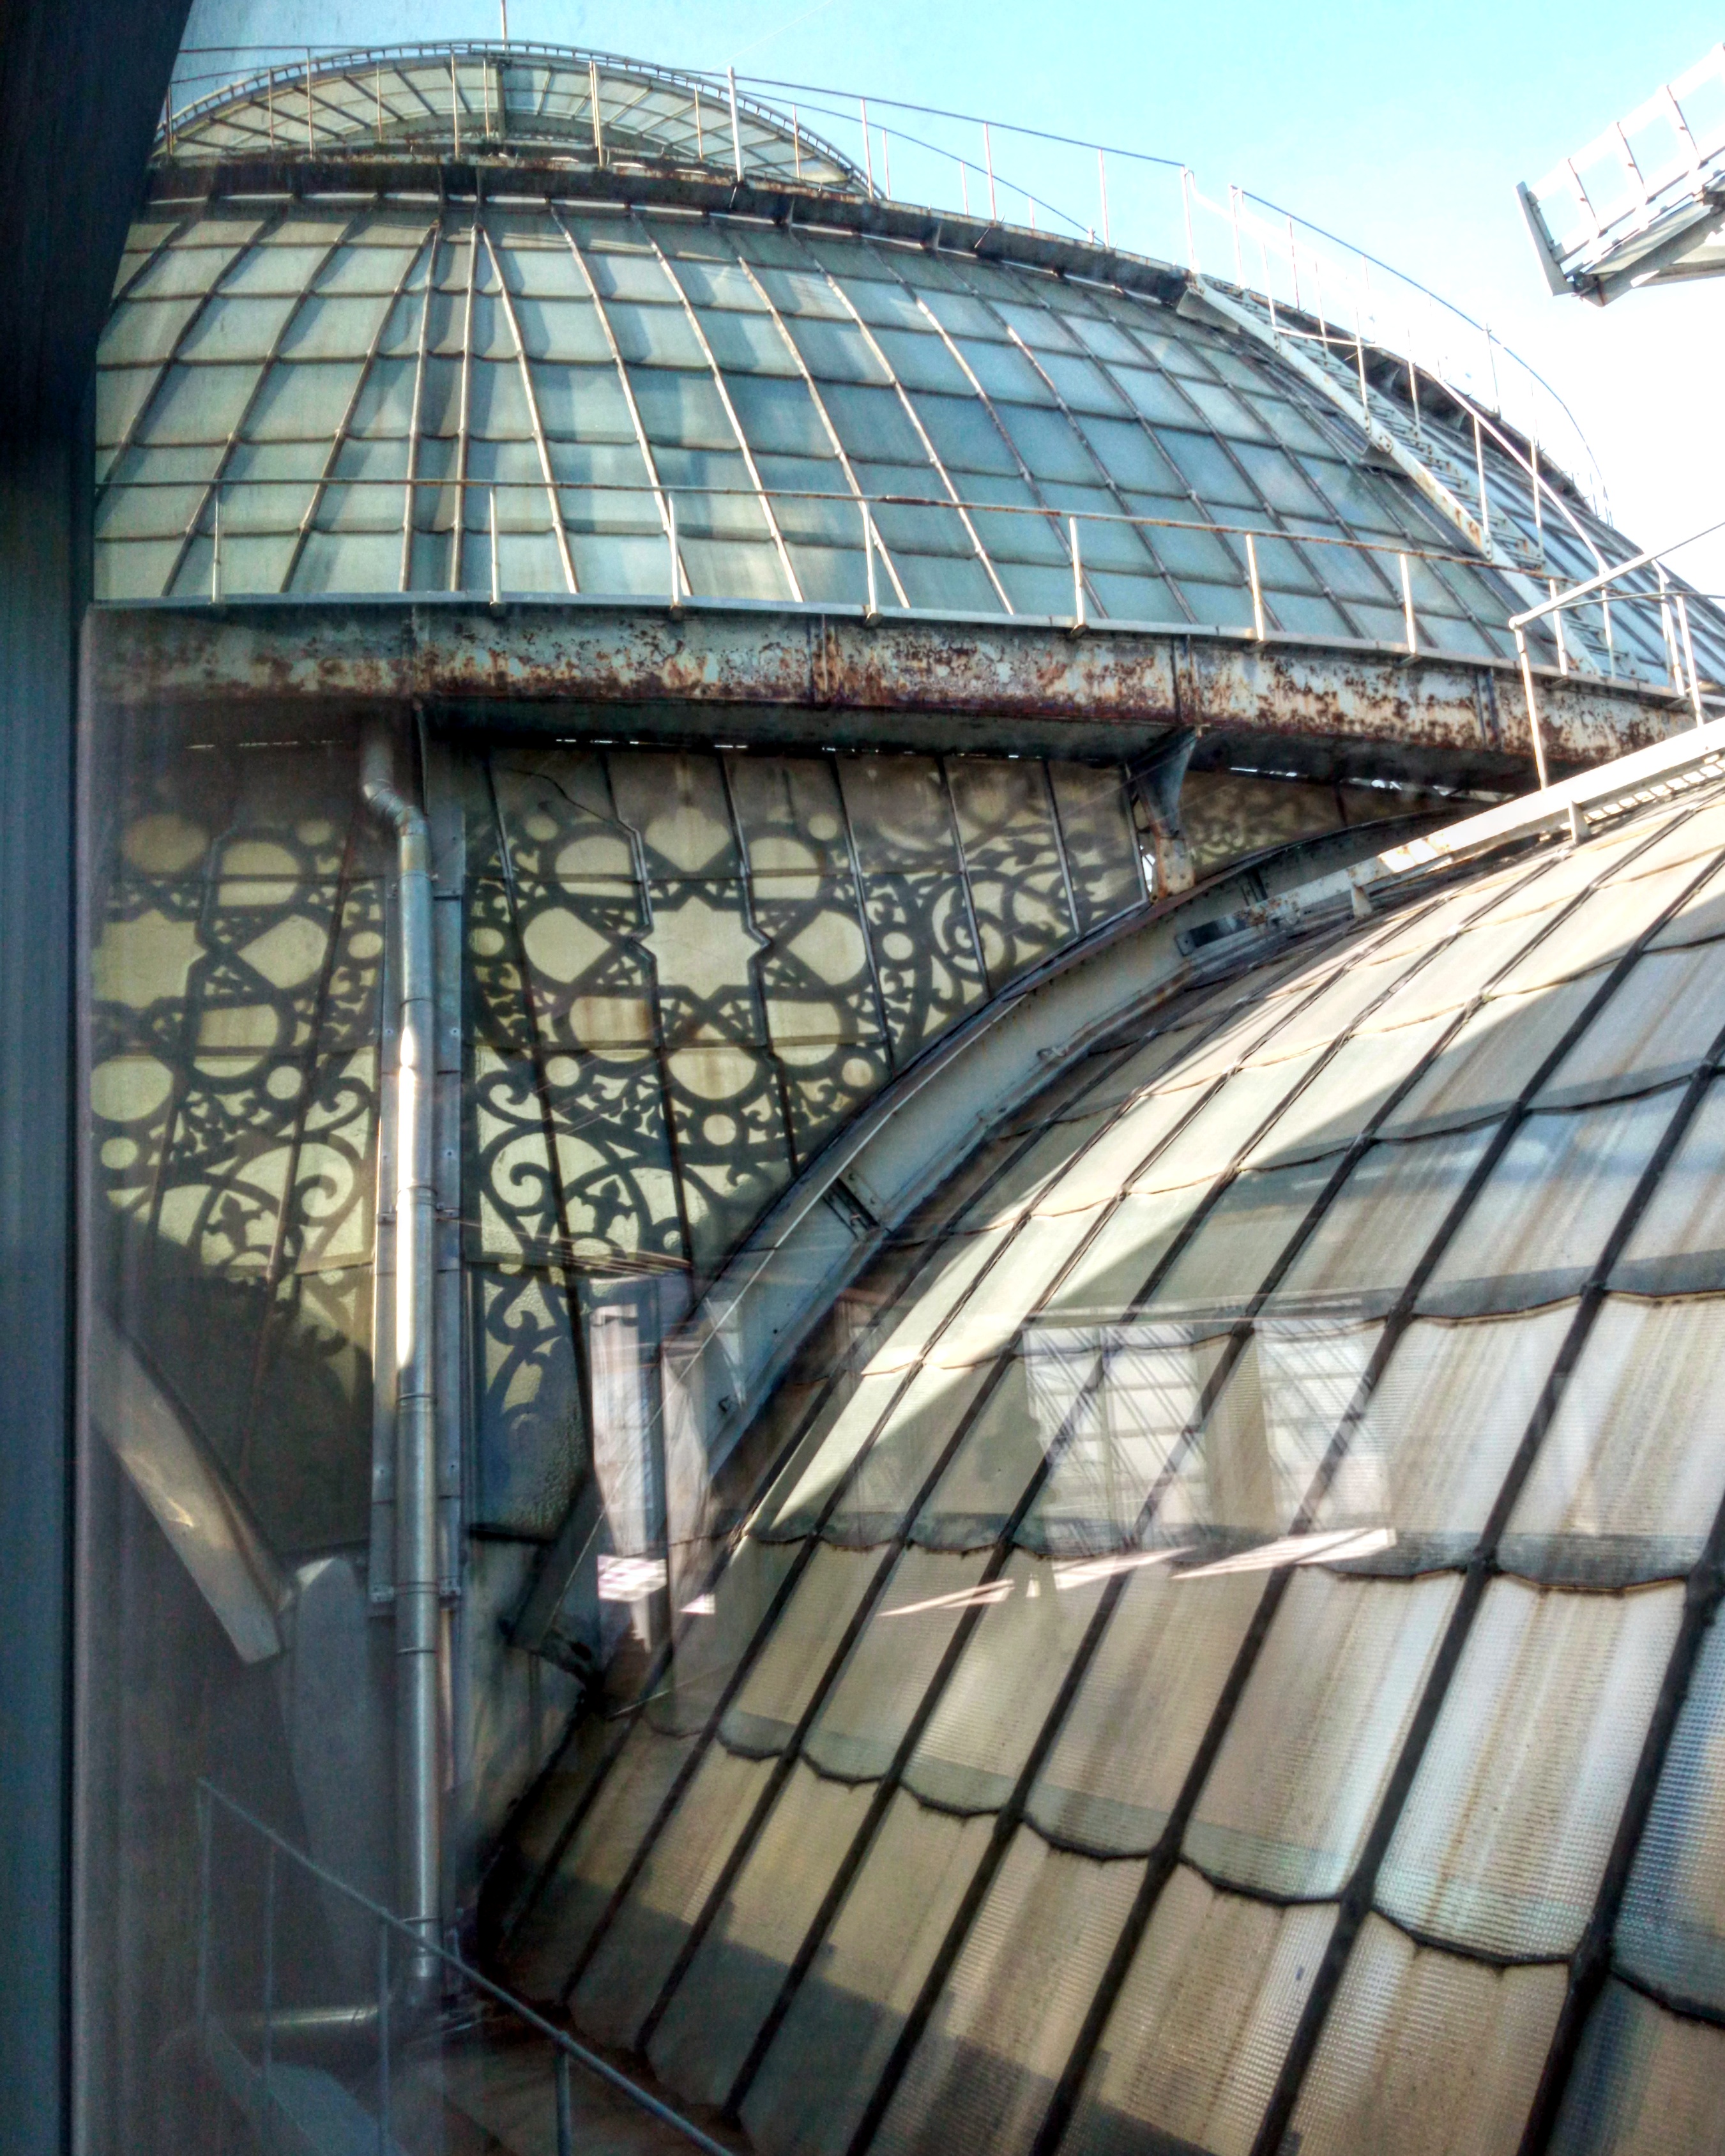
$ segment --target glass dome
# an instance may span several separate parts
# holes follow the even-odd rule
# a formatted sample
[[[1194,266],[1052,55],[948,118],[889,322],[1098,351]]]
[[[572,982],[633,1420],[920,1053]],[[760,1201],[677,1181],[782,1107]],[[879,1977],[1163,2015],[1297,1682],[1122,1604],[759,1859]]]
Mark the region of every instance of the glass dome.
[[[511,1980],[608,2044],[636,2050],[685,2102],[721,2107],[762,2152],[923,2151],[1712,2149],[1725,2052],[1725,1648],[1716,1629],[1725,1470],[1715,1404],[1725,1355],[1725,797],[1709,797],[1411,886],[1392,913],[1309,937],[1084,1054],[1033,1109],[999,1127],[854,1291],[848,1351],[804,1360],[772,1403],[753,1456],[773,1460],[708,1592],[689,1603],[670,1667],[598,1750],[557,1762],[516,1825],[532,1885],[506,1926]]]
[[[1437,388],[1392,419],[1466,490],[1480,474],[1499,559],[1487,560],[1343,408],[1268,343],[1207,312],[1182,271],[1117,256],[1111,282],[1093,249],[886,204],[793,116],[742,106],[735,146],[726,108],[695,80],[588,55],[468,47],[362,56],[242,85],[177,116],[123,262],[100,356],[96,589],[105,599],[394,593],[713,599],[1065,619],[1075,612],[1074,547],[1091,620],[1405,650],[1409,624],[1422,651],[1512,662],[1510,614],[1630,549],[1549,473],[1542,511],[1520,466],[1443,419]],[[1626,603],[1560,654],[1543,626],[1532,636],[1535,661],[1664,683],[1674,668],[1658,605]],[[1725,678],[1725,639],[1700,601],[1693,629],[1703,672]],[[1389,408],[1402,395],[1386,362],[1372,393]]]

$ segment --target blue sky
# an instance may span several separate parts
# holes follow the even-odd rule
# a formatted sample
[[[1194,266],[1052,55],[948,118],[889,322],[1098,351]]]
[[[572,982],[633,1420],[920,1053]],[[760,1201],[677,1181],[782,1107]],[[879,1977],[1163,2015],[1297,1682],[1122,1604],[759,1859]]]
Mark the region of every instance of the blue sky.
[[[1481,316],[1547,374],[1577,410],[1606,475],[1618,522],[1649,543],[1708,521],[1725,497],[1725,440],[1717,386],[1725,326],[1725,283],[1634,294],[1604,311],[1547,295],[1512,192],[1703,55],[1722,27],[1714,12],[1672,0],[1655,15],[1594,4],[1496,6],[1458,0],[1442,8],[1335,4],[1304,9],[1250,0],[1179,8],[1108,3],[1060,9],[1024,0],[639,0],[627,9],[589,0],[509,0],[512,37],[596,47],[665,62],[845,87],[1121,144],[1188,162],[1212,196],[1235,182],[1373,251]],[[251,63],[190,50],[213,45],[352,43],[496,34],[497,0],[194,0],[182,76]],[[1048,199],[1096,215],[1089,163],[1016,142],[996,151],[999,167]],[[1123,173],[1110,180],[1117,240],[1149,233],[1150,203]],[[1725,544],[1683,557],[1689,572],[1725,590]],[[900,195],[918,194],[914,154],[901,142],[892,177]],[[1158,203],[1172,218],[1173,197],[1159,180]]]

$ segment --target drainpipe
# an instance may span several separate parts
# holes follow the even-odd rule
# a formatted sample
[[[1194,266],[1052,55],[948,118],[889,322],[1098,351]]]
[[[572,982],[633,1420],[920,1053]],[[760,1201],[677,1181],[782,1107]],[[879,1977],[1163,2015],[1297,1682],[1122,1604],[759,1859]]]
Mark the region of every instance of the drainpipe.
[[[433,1135],[434,959],[430,846],[426,816],[394,788],[388,737],[381,729],[367,735],[362,752],[361,793],[367,807],[397,837],[400,938],[399,1063],[397,1102],[396,1424],[394,1611],[397,1647],[396,1716],[398,1906],[403,1918],[434,1946],[441,1923],[439,1670],[440,1625],[437,1553],[437,1471],[433,1386],[434,1231],[434,1209]],[[428,1953],[415,1956],[408,1989],[427,1997],[437,1980],[438,1963]]]

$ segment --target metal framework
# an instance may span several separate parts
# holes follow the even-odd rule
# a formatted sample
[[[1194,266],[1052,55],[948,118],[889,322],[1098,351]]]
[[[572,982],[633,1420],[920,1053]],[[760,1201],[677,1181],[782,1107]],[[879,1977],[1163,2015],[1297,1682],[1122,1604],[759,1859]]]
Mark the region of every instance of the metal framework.
[[[1367,1914],[1397,1923],[1373,1902],[1377,1876],[1497,1566],[1499,1540],[1602,1306],[1609,1276],[1725,1059],[1724,1029],[1695,1065],[1586,1278],[1549,1380],[1461,1573],[1459,1590],[1373,1819],[1337,1901],[1337,1919],[1253,2139],[1256,2156],[1281,2147]],[[1612,1928],[1700,1644],[1725,1592],[1717,1560],[1725,1537],[1722,1508],[1689,1576],[1683,1615],[1589,1921],[1568,1964],[1568,1993],[1548,2046],[1522,2148],[1547,2147],[1587,2015],[1610,1971]],[[1295,1520],[1294,1535],[1311,1527],[1418,1299],[1543,1086],[1675,913],[1719,877],[1725,855],[1708,854],[1668,894],[1527,1075],[1406,1277]],[[973,1591],[835,1869],[726,2097],[725,2112],[736,2118],[875,1838],[923,1732],[929,1727],[1060,1449],[1055,1440],[1009,1511]],[[1032,2143],[1036,2156],[1050,2156],[1060,2143],[1134,1953],[1179,1857],[1186,1827],[1293,1574],[1289,1566],[1273,1568],[1143,1875]],[[881,1597],[916,1520],[1009,1366],[1009,1344],[911,1495],[864,1592],[715,1871],[632,2041],[644,2051],[752,1852],[852,1645]],[[995,1811],[988,1841],[849,2138],[850,2156],[864,2156],[887,2112],[1020,1822],[1036,1774],[1122,1599],[1127,1574],[1110,1576],[1009,1795]],[[1266,1301],[1316,1233],[1349,1173],[1440,1055],[1514,965],[1560,932],[1592,891],[1584,883],[1446,1020],[1421,1057],[1335,1158],[1322,1188],[1237,1321],[1168,1462],[1145,1498],[1130,1545],[1151,1522],[1183,1455],[1194,1447]],[[817,1548],[922,1363],[908,1368],[861,1449],[822,1503],[756,1630],[684,1756],[568,1972],[566,2000],[593,1963]],[[1544,878],[1565,855],[1547,852],[1405,965],[1333,1037],[1293,1091],[1306,1091],[1374,1009],[1449,949],[1455,937]],[[1145,1173],[1267,1039],[1290,1026],[1327,984],[1327,976],[1307,995],[1276,1007],[1122,1184]],[[1135,1296],[1131,1310],[1145,1309],[1286,1103],[1252,1129]],[[1017,1230],[1009,1227],[996,1255],[937,1327],[925,1353],[982,1296]],[[1112,1214],[1106,1204],[1037,1301],[1045,1308]],[[1118,1066],[1111,1055],[1061,1111],[1070,1116]],[[539,1877],[552,1876],[585,1805],[568,1820]],[[1653,817],[1629,860],[1658,844],[1669,819]],[[1445,1937],[1445,1953],[1499,1966],[1461,1941]],[[819,1409],[814,1403],[791,1435],[786,1460]],[[1256,1889],[1230,1881],[1229,1891],[1257,1900]],[[1405,911],[1387,932],[1406,932]],[[1011,1155],[992,1179],[1011,1174]]]

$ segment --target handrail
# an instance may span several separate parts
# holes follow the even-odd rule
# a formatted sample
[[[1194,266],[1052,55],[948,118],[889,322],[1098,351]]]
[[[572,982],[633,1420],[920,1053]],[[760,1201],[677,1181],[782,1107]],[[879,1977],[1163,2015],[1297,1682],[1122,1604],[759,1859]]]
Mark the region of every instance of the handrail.
[[[847,157],[826,141],[808,137],[847,172],[850,186],[872,198],[911,201],[902,187],[895,193],[891,172],[891,131],[878,124],[883,112],[980,131],[981,162],[972,148],[960,148],[898,129],[898,145],[919,153],[919,182],[926,208],[973,215],[968,192],[973,180],[985,192],[988,223],[1002,227],[1001,193],[1024,200],[1029,231],[1037,232],[1037,211],[1072,233],[1113,251],[1121,203],[1110,201],[1108,162],[1178,179],[1179,197],[1145,206],[1165,228],[1159,244],[1154,234],[1132,251],[1148,259],[1171,259],[1176,251],[1166,240],[1183,229],[1189,267],[1197,273],[1198,249],[1192,244],[1190,167],[1173,158],[1036,126],[872,93],[776,78],[674,69],[622,57],[509,42],[426,43],[397,48],[331,49],[295,47],[294,61],[252,78],[255,83],[314,79],[318,69],[338,73],[344,64],[371,64],[393,56],[468,53],[561,58],[576,65],[591,58],[601,64],[711,94],[716,113],[737,88],[743,108],[765,124],[788,134],[801,130],[804,112],[812,111],[860,137],[860,158]],[[1579,459],[1605,515],[1603,480],[1585,437],[1566,403],[1533,367],[1481,321],[1399,271],[1303,219],[1280,212],[1291,237],[1296,223],[1345,250],[1358,270],[1337,272],[1363,326],[1379,320],[1369,280],[1373,266],[1482,345],[1490,394],[1474,393],[1486,408],[1507,413],[1502,376],[1510,370],[1532,422],[1522,430],[1549,449],[1554,435],[1565,444],[1559,465]],[[1055,205],[1045,195],[1023,185],[997,166],[993,153],[996,137],[1083,153],[1096,212],[1094,219]],[[218,108],[237,93],[230,88],[213,92],[165,118],[157,140],[172,146],[172,133]],[[1434,356],[1413,340],[1411,319],[1406,319],[1403,340],[1428,376],[1450,388],[1456,371],[1441,351]],[[749,90],[829,101],[810,105],[793,105],[789,116],[763,99],[746,97]],[[939,199],[941,187],[956,175],[959,203]],[[1265,201],[1230,187],[1233,202]],[[872,145],[878,137],[883,154],[877,169]],[[1271,280],[1268,249],[1264,264],[1266,287]],[[1374,327],[1372,341],[1384,341]]]
[[[199,2024],[202,2030],[212,2020],[207,1993],[211,1858],[210,1806],[216,1805],[262,1842],[272,1859],[281,1857],[376,1921],[381,1938],[394,1934],[407,1941],[413,1957],[429,1956],[553,2045],[561,2060],[572,2061],[710,2156],[733,2156],[733,2152],[474,1967],[453,1948],[426,1940],[419,1930],[314,1860],[206,1777],[197,1782],[200,1839]],[[387,2030],[389,2010],[387,1953],[379,1951],[379,2028]],[[264,2020],[267,2071],[271,2005],[266,2000]],[[380,2148],[389,2148],[386,2121],[380,2119]]]
[[[1269,542],[1299,548],[1337,548],[1378,561],[1387,580],[1379,603],[1399,610],[1406,625],[1404,638],[1390,648],[1409,656],[1453,659],[1455,654],[1419,636],[1419,618],[1406,567],[1414,562],[1450,565],[1503,579],[1532,575],[1476,551],[1337,532],[1291,531],[1277,526],[1088,509],[1074,512],[1054,505],[970,501],[948,494],[868,493],[773,486],[765,490],[771,500],[842,505],[859,516],[858,542],[870,568],[876,552],[890,551],[878,528],[878,511],[898,507],[931,509],[993,520],[1025,518],[1053,531],[1073,571],[1076,628],[1103,628],[1123,618],[1091,610],[1095,601],[1086,583],[1082,532],[1086,527],[1118,527],[1153,534],[1158,531],[1199,532],[1240,544],[1225,549],[1235,572],[1232,583],[1216,581],[1217,590],[1244,591],[1250,596],[1253,639],[1261,643],[1284,632],[1269,622],[1265,608],[1274,610],[1276,587],[1261,574],[1257,547]],[[542,501],[547,490],[543,478],[462,480],[444,476],[357,475],[330,481],[329,487],[431,492],[449,489],[462,496],[490,496],[494,598],[525,596],[508,586],[499,563],[496,502],[523,495]],[[220,538],[233,531],[232,504],[252,488],[282,489],[278,479],[226,480],[212,488],[208,523],[194,526],[212,536],[211,600],[280,595],[242,591],[223,573]],[[660,480],[656,490],[670,509],[667,543],[679,556],[675,604],[699,600],[675,536],[676,501],[725,499],[759,502],[762,490],[750,485],[692,485]],[[557,480],[552,487],[557,495],[603,497],[651,492],[644,483]],[[98,482],[97,493],[184,490],[183,480],[110,476]],[[1517,624],[1540,619],[1553,610],[1548,603],[1521,615],[1477,624],[1515,634]],[[1618,671],[1620,656],[1614,644],[1608,648],[1610,670],[1593,678],[1645,686],[1642,675]],[[1654,557],[1644,553],[1607,572],[1608,580],[1631,573]],[[1156,559],[1151,547],[1146,575],[1179,581]],[[1725,660],[1725,624],[1714,618],[1707,623]],[[1195,620],[1167,622],[1171,629],[1203,630],[1211,626]],[[1599,587],[1598,578],[1570,592],[1570,598],[1584,598]],[[1555,660],[1559,670],[1568,671],[1569,657],[1560,647]],[[1661,595],[1650,592],[1629,596],[1656,603]],[[872,619],[886,610],[872,600],[866,610]],[[1503,664],[1502,654],[1481,654],[1489,663]],[[1305,635],[1300,640],[1357,642]],[[436,536],[452,544],[454,528]],[[1479,619],[1459,600],[1469,621]],[[606,596],[602,590],[588,590],[582,596]],[[642,596],[635,588],[618,596]],[[546,526],[520,536],[539,536]],[[1725,683],[1725,662],[1717,678]]]

